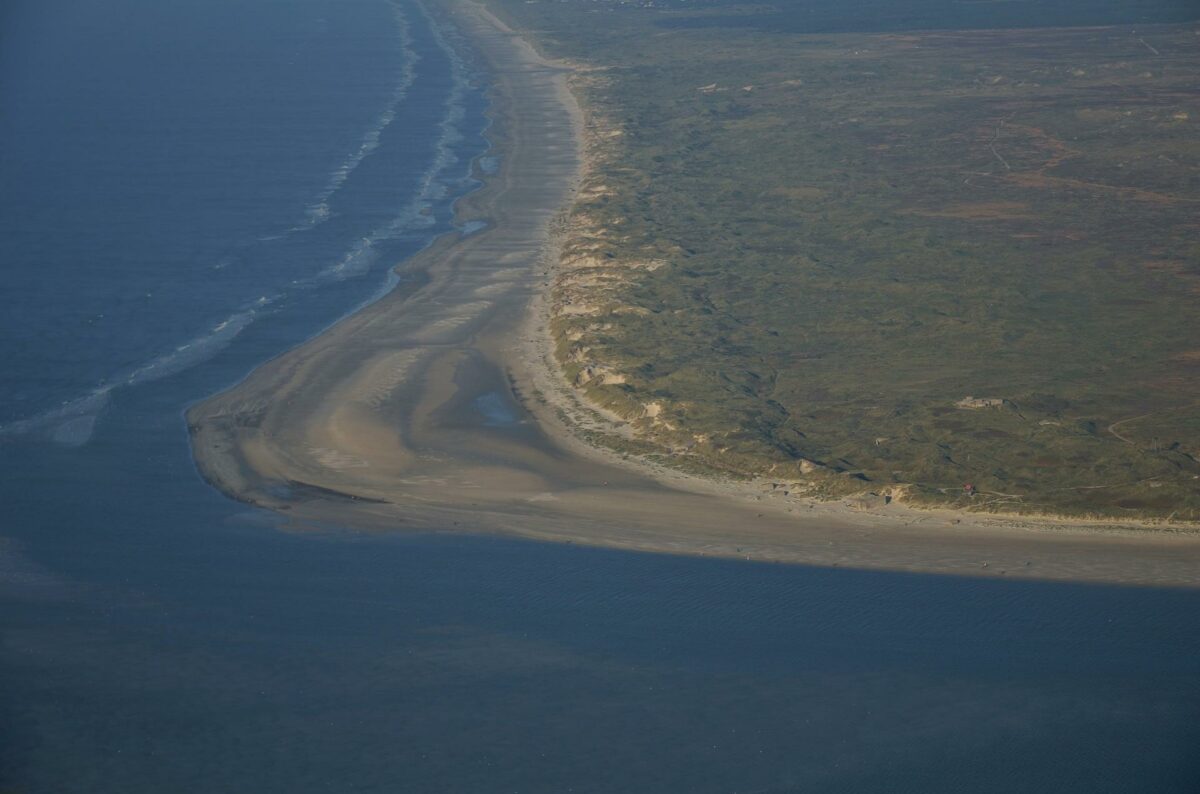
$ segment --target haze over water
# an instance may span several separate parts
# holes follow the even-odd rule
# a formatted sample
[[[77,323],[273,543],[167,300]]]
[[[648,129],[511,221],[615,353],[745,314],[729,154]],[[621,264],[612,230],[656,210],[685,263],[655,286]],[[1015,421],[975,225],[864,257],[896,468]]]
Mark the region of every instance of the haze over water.
[[[972,580],[675,558],[441,534],[370,537],[340,532],[294,533],[273,516],[229,501],[200,481],[191,463],[182,411],[386,289],[388,267],[449,228],[451,200],[470,188],[469,162],[485,152],[482,83],[450,31],[441,32],[412,0],[222,0],[19,3],[0,14],[0,261],[4,262],[0,355],[0,790],[18,792],[307,791],[1194,791],[1200,783],[1200,593]],[[479,422],[504,420],[484,401]]]

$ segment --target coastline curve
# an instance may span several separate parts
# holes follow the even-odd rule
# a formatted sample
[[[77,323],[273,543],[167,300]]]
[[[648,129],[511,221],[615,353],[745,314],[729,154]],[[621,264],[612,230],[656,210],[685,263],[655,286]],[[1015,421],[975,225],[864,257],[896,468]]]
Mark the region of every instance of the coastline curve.
[[[491,75],[491,154],[500,154],[499,169],[456,205],[460,223],[486,223],[472,234],[448,233],[398,268],[422,284],[414,291],[389,293],[315,338],[262,365],[240,384],[191,407],[187,417],[197,464],[206,480],[234,498],[286,513],[300,525],[336,525],[368,530],[467,531],[662,552],[736,557],[764,561],[978,575],[1200,587],[1200,543],[1189,533],[1100,531],[1084,522],[1056,522],[1052,531],[1036,522],[920,510],[801,502],[773,488],[709,482],[627,464],[617,455],[593,448],[572,432],[545,329],[544,295],[555,257],[556,231],[584,173],[583,113],[567,84],[569,66],[549,61],[477,2],[455,0],[446,10]]]

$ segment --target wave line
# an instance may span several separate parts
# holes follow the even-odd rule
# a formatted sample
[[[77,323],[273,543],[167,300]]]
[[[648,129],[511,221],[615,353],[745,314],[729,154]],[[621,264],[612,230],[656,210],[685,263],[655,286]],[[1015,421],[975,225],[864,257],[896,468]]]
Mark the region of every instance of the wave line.
[[[331,217],[330,200],[345,184],[353,172],[379,147],[382,134],[395,121],[399,106],[406,97],[416,75],[415,67],[420,58],[414,47],[409,23],[399,5],[393,5],[393,17],[397,30],[404,62],[399,73],[397,84],[386,108],[366,132],[360,144],[331,175],[325,187],[317,196],[314,202],[306,208],[307,225],[298,227],[291,231],[297,231],[317,225]]]

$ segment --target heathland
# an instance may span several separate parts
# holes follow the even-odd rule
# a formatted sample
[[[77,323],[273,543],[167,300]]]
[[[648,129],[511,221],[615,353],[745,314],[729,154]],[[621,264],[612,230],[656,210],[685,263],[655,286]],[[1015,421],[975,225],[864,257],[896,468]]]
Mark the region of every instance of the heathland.
[[[741,478],[770,477],[816,497],[868,492],[914,503],[1008,512],[1193,520],[1200,516],[1200,33],[1184,5],[1157,4],[1157,24],[1141,24],[1153,2],[1122,11],[1065,4],[1013,16],[1015,4],[948,4],[932,0],[903,18],[866,3],[738,7],[727,4],[491,1],[488,5],[531,36],[546,54],[575,64],[572,86],[587,112],[588,173],[567,219],[562,255],[550,285],[556,358],[573,386],[611,420],[609,432],[593,429],[590,440],[685,469]]]

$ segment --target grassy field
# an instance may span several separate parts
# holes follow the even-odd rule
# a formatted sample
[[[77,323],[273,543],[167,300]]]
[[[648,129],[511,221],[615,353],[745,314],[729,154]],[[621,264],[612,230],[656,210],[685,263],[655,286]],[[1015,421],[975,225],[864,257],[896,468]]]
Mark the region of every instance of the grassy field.
[[[589,398],[626,418],[640,440],[676,465],[775,479],[823,496],[867,490],[974,509],[1108,516],[1200,519],[1200,25],[1184,24],[1065,28],[808,33],[757,23],[771,8],[645,8],[609,3],[488,1],[550,54],[581,64],[574,84],[589,110],[588,147],[595,164],[571,216],[571,233],[554,286],[556,336],[565,373]],[[719,12],[723,29],[703,23]]]

